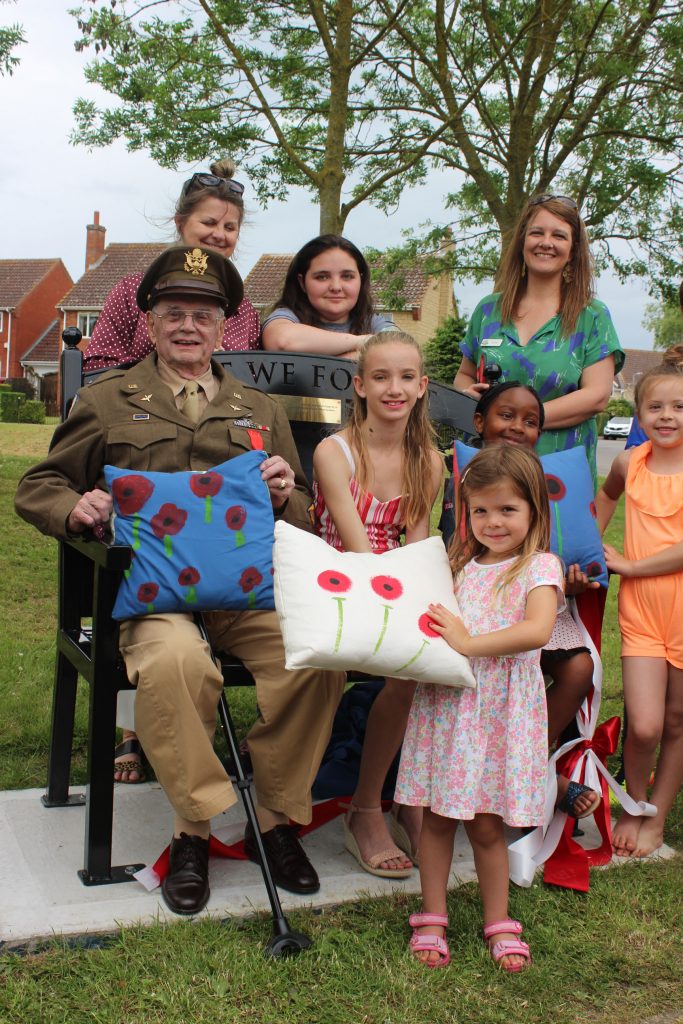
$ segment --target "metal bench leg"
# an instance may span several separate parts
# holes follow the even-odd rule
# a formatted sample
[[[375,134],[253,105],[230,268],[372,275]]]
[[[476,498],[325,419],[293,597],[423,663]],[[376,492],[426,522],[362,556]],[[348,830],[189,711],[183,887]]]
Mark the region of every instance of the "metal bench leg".
[[[45,807],[83,806],[86,798],[81,794],[69,795],[69,787],[77,686],[77,670],[62,653],[58,651],[56,662],[49,755],[48,760],[47,790],[40,800]]]
[[[221,693],[219,704],[219,717],[234,765],[237,777],[237,786],[241,794],[248,821],[253,829],[265,887],[267,892],[273,915],[273,934],[263,951],[265,955],[275,958],[296,953],[312,945],[312,940],[305,934],[292,931],[284,914],[263,845],[257,817],[248,779],[245,774],[239,750],[235,731],[225,695]]]

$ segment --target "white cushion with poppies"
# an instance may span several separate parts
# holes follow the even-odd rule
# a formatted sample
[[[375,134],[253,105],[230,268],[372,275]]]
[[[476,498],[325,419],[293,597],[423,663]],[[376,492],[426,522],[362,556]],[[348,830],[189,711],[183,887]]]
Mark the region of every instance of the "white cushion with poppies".
[[[475,687],[475,680],[467,659],[452,649],[430,626],[428,604],[440,603],[459,616],[448,559],[440,538],[434,537],[380,554],[337,551],[320,538],[280,521],[275,526],[274,564],[275,572],[275,603],[282,631],[288,669],[308,667],[362,671],[372,675],[401,678],[454,687]]]

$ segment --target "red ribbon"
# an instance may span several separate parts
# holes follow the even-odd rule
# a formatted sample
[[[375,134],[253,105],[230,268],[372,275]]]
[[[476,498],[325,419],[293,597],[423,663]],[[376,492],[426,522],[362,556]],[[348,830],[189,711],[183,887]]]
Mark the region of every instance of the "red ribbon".
[[[544,882],[585,892],[589,890],[589,867],[610,863],[612,856],[611,821],[609,795],[610,791],[606,779],[600,774],[601,804],[594,813],[594,819],[603,840],[599,848],[588,850],[583,849],[572,837],[575,819],[568,815],[558,846],[544,866]],[[620,732],[621,720],[615,716],[598,726],[592,739],[583,739],[557,761],[557,771],[569,779],[579,760],[588,750],[592,750],[601,763],[605,764],[606,758],[616,751]],[[585,766],[581,773],[581,780],[585,774]]]

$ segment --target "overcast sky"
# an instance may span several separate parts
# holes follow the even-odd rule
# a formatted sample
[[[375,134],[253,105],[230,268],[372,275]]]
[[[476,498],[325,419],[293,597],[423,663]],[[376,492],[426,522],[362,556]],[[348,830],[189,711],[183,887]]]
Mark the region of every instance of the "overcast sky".
[[[77,54],[72,46],[78,34],[75,19],[66,12],[78,0],[22,0],[0,5],[0,25],[22,23],[28,42],[15,51],[21,62],[12,77],[0,77],[0,107],[2,111],[3,145],[0,149],[0,179],[2,183],[2,231],[0,235],[0,258],[61,258],[75,282],[84,271],[85,229],[97,209],[110,242],[172,242],[174,232],[168,220],[184,179],[201,165],[171,171],[162,169],[143,153],[129,154],[122,143],[92,151],[68,144],[73,123],[72,106],[77,97],[86,96],[105,106],[110,97],[84,81],[83,68],[94,54]],[[243,228],[235,261],[244,276],[263,252],[292,252],[318,233],[318,209],[303,190],[297,190],[287,203],[274,203],[265,211],[249,200],[248,176],[238,175],[246,184],[247,221]],[[433,175],[428,186],[405,193],[398,212],[389,217],[365,204],[349,217],[344,233],[362,248],[367,245],[380,247],[401,242],[401,229],[414,228],[426,220],[445,221],[440,199],[449,187],[446,175]],[[623,347],[652,348],[651,337],[641,323],[648,297],[645,285],[636,280],[623,285],[606,275],[598,283],[598,295],[610,308]],[[456,298],[462,312],[469,314],[485,291],[486,285],[456,284]]]

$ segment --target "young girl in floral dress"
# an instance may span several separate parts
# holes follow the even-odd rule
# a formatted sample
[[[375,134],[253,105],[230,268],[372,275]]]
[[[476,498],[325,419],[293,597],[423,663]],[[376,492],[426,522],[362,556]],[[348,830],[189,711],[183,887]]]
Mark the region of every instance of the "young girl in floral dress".
[[[462,690],[418,683],[404,742],[396,794],[399,802],[425,808],[419,849],[423,911],[410,917],[413,934],[410,945],[416,957],[431,967],[445,966],[451,959],[447,941],[446,897],[456,829],[462,819],[472,846],[483,901],[484,936],[493,959],[509,972],[520,971],[530,959],[529,946],[520,940],[522,925],[508,917],[508,856],[503,824],[532,828],[543,823],[547,756],[547,718],[544,685],[539,663],[540,651],[550,637],[563,596],[563,573],[559,560],[547,551],[550,533],[547,491],[542,467],[534,455],[516,446],[489,447],[475,456],[461,478],[460,493],[466,512],[466,529],[451,548],[456,593],[463,619],[439,605],[429,607],[434,629],[456,650],[470,658],[478,689]]]

